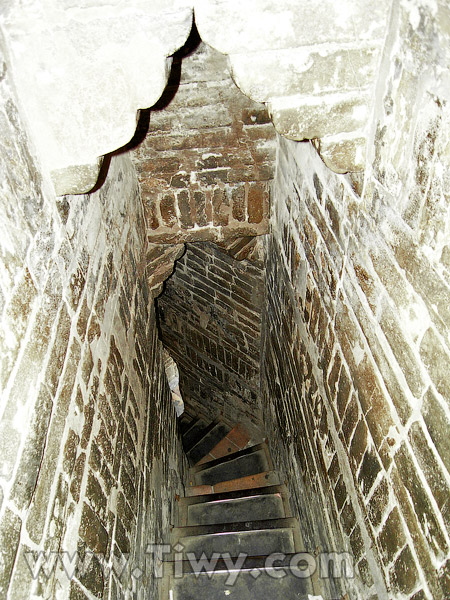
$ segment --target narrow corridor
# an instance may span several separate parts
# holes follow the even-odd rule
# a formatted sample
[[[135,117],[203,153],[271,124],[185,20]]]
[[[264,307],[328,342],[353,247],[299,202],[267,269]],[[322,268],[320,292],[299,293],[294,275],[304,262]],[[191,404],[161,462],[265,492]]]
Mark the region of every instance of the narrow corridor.
[[[8,0],[0,9],[0,598],[8,600],[183,600],[216,597],[310,600],[444,600],[450,599],[450,143],[450,14],[447,0],[278,0],[197,0],[70,2]],[[223,551],[218,574],[196,578],[190,564],[180,580],[176,552]],[[235,587],[227,585],[223,570],[242,550],[252,555]],[[164,563],[168,577],[159,577],[160,556],[151,549],[173,546]],[[172,400],[178,384],[186,412],[179,420]],[[176,381],[166,373],[168,353],[179,367]],[[335,557],[344,557],[351,569],[342,574]]]

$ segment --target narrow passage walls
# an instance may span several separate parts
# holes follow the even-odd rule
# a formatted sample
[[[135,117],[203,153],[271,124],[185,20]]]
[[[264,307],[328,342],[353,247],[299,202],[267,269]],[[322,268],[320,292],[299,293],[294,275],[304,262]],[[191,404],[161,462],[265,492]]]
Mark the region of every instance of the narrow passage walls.
[[[0,597],[16,600],[32,597],[81,599],[129,597],[140,578],[134,568],[144,568],[146,543],[164,541],[175,518],[175,495],[181,492],[185,465],[176,433],[176,419],[164,373],[153,304],[146,273],[146,239],[143,212],[135,171],[128,156],[113,158],[106,181],[97,193],[56,198],[42,175],[23,122],[5,62],[1,62],[0,118],[2,137],[0,202],[1,206],[0,331],[1,378],[0,431]],[[43,551],[49,556],[72,557],[78,552],[81,566],[87,554],[96,553],[86,570],[78,569],[71,580],[59,559],[52,573],[48,564],[35,577],[30,570]],[[158,581],[152,579],[151,559],[140,598],[156,598]]]

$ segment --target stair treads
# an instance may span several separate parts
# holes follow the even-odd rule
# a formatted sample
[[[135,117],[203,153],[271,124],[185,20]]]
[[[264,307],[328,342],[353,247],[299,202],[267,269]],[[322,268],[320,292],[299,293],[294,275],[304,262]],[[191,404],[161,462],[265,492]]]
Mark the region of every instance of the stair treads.
[[[221,482],[239,478],[259,473],[270,470],[271,466],[265,449],[262,448],[248,453],[245,450],[228,457],[214,461],[208,466],[211,463],[206,463],[199,472],[193,473],[193,478],[196,485],[214,485]]]
[[[204,431],[209,425],[202,419],[196,419],[192,424],[187,430],[182,437],[182,440],[184,448],[190,448],[195,441],[202,435]]]
[[[198,465],[200,465],[236,452],[245,448],[250,441],[251,437],[244,425],[240,423],[234,426],[220,442],[205,455],[202,459],[198,461]]]
[[[188,525],[194,525],[237,522],[253,520],[273,519],[285,517],[284,503],[282,497],[278,494],[266,495],[220,501],[215,501],[192,505],[188,507]]]
[[[303,547],[298,521],[292,517],[286,486],[280,484],[278,472],[274,470],[267,446],[264,442],[248,449],[249,435],[240,423],[233,428],[221,422],[208,423],[205,418],[199,417],[188,424],[183,424],[183,444],[190,463],[195,465],[189,471],[189,485],[186,489],[186,497],[180,500],[180,526],[172,529],[173,554],[165,556],[164,578],[162,583],[163,597],[173,600],[209,600],[231,596],[231,600],[256,600],[262,598],[269,600],[305,600],[314,593],[309,572],[305,574]]]
[[[230,585],[230,573],[216,573],[212,576],[208,574],[186,574],[180,579],[171,579],[169,585],[173,600],[210,600],[227,597],[233,600],[278,600],[282,598],[289,600],[308,600],[308,594],[313,594],[313,589],[309,578],[298,578],[286,568],[280,567],[272,569],[253,571],[244,571],[239,573],[234,584]]]
[[[274,485],[261,488],[262,487],[248,488],[243,491],[237,490],[222,493],[208,494],[196,497],[184,497],[179,499],[180,506],[189,506],[195,504],[209,502],[235,499],[242,498],[246,498],[254,496],[277,494],[281,494],[283,498],[288,496],[288,491],[285,485]]]
[[[290,553],[295,552],[295,544],[292,529],[275,529],[267,530],[247,531],[185,537],[179,540],[184,547],[183,553],[192,553],[199,560],[203,553],[209,558],[215,553],[228,553],[233,557],[239,556],[240,553],[245,553],[249,555],[268,555],[275,552]]]
[[[217,423],[194,445],[192,447],[187,453],[188,458],[191,465],[195,465],[198,461],[206,456],[226,435],[231,429],[223,423]]]
[[[269,519],[255,521],[235,522],[228,524],[223,523],[215,524],[193,526],[175,527],[172,531],[173,543],[187,536],[233,532],[267,529],[288,528],[298,528],[298,522],[296,518],[290,517],[286,518],[275,519],[267,520]]]
[[[187,497],[200,496],[228,493],[235,491],[243,491],[258,488],[278,486],[280,482],[277,472],[273,471],[264,472],[226,481],[222,481],[214,485],[192,485],[185,488]]]
[[[227,454],[226,456],[220,457],[210,461],[206,464],[200,464],[196,465],[190,469],[190,473],[198,473],[233,460],[236,458],[263,450],[267,453],[267,456],[269,456],[269,451],[264,441],[263,443],[258,444],[247,448],[241,449],[231,454]]]

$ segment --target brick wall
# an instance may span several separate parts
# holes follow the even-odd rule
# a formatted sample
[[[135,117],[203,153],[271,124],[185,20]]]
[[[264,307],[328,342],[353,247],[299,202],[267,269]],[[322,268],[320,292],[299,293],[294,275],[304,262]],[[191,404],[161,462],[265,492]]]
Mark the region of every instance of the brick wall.
[[[265,106],[250,100],[238,89],[229,75],[226,56],[201,43],[195,29],[185,47],[175,55],[169,84],[162,98],[154,108],[141,116],[141,130],[135,140],[145,137],[132,154],[138,172],[149,229],[148,234],[151,241],[168,243],[186,241],[200,241],[266,233],[268,225],[268,203],[269,181],[273,178],[275,151],[275,132]]]
[[[164,294],[158,299],[158,305],[163,342],[177,362],[180,373],[180,384],[186,406],[192,410],[208,414],[213,418],[220,413],[233,422],[241,420],[259,422],[259,364],[261,313],[263,302],[263,271],[260,264],[245,260],[241,262],[231,257],[212,243],[187,244],[187,252],[177,263],[173,277],[167,281]]]
[[[257,263],[237,262],[212,245],[190,244],[160,302],[162,334],[179,365],[185,398],[190,405],[233,420],[259,417],[259,356],[262,326],[262,387],[264,420],[277,466],[288,481],[308,550],[349,550],[355,558],[356,577],[345,586],[323,584],[324,598],[335,597],[347,586],[350,597],[419,600],[444,600],[450,595],[450,466],[449,313],[450,257],[448,199],[449,173],[449,14],[447,2],[393,1],[382,61],[370,65],[378,74],[364,176],[338,176],[327,170],[311,146],[279,140],[277,177],[272,189],[272,236],[266,240],[266,273]],[[158,582],[151,578],[151,560],[141,575],[146,543],[164,539],[175,518],[172,501],[184,478],[184,465],[175,433],[175,418],[163,372],[152,301],[184,247],[160,243],[232,237],[224,246],[230,254],[242,259],[249,248],[236,238],[268,231],[268,184],[273,175],[274,133],[264,106],[248,101],[231,82],[223,57],[201,43],[191,54],[175,56],[175,67],[167,94],[154,110],[142,114],[150,119],[146,138],[132,154],[139,180],[125,151],[112,159],[108,177],[99,191],[87,196],[55,198],[30,145],[5,62],[0,60],[1,181],[0,186],[0,362],[0,595],[10,598],[156,598]],[[71,582],[58,561],[49,577],[32,578],[24,557],[38,551],[93,551],[105,556],[109,567],[131,552],[130,568],[108,572],[97,558]],[[264,276],[266,280],[266,307],[262,316]]]
[[[144,570],[145,580],[130,572],[136,566],[143,568],[145,544],[164,539],[174,518],[173,497],[181,488],[185,468],[175,430],[176,419],[162,365],[161,346],[156,333],[155,316],[145,272],[146,240],[143,211],[135,171],[128,157],[113,158],[104,186],[92,195],[55,198],[49,185],[42,177],[18,109],[5,62],[0,61],[1,181],[0,195],[1,216],[0,319],[1,392],[0,417],[0,596],[13,600],[30,597],[83,599],[131,597],[132,586],[140,586],[139,598],[155,598],[157,593],[151,570]],[[71,581],[58,558],[52,571],[49,562],[35,579],[28,567],[41,552],[80,552],[80,559],[92,550],[105,560],[94,557],[84,572],[79,568]],[[122,573],[119,567],[129,552],[132,558]],[[107,572],[115,560],[118,567]]]
[[[436,52],[447,13],[442,6],[436,14],[407,2],[394,9],[377,95],[380,101],[374,123],[373,145],[369,148],[372,159],[364,178],[334,175],[326,169],[310,145],[280,141],[277,174],[273,192],[273,235],[267,248],[267,308],[263,329],[263,408],[273,451],[288,480],[301,521],[308,548],[350,550],[357,566],[355,579],[347,583],[350,597],[376,598],[443,599],[450,596],[450,468],[449,457],[450,393],[446,382],[450,371],[449,329],[448,214],[448,145],[450,126],[446,109],[448,77],[441,68],[446,52]]]

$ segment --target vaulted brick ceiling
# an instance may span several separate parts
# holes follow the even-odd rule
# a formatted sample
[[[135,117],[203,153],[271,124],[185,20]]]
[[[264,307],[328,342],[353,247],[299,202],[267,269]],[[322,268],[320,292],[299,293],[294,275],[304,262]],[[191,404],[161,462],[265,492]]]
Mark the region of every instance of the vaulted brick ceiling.
[[[220,414],[232,421],[243,420],[257,422],[259,417],[259,370],[262,308],[264,303],[264,269],[256,251],[258,244],[244,244],[239,242],[226,250],[211,243],[188,243],[185,255],[177,262],[174,274],[167,282],[165,292],[158,300],[160,330],[163,342],[177,363],[180,371],[180,386],[188,410],[202,413],[214,418]],[[249,251],[254,260],[237,260],[227,253],[233,253],[236,247],[238,256]]]

